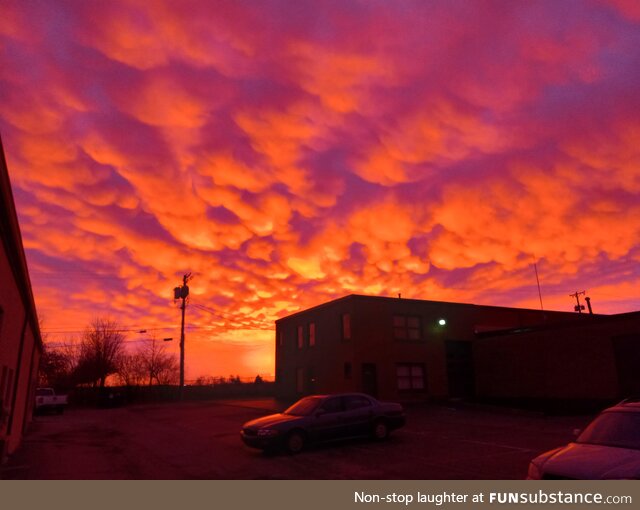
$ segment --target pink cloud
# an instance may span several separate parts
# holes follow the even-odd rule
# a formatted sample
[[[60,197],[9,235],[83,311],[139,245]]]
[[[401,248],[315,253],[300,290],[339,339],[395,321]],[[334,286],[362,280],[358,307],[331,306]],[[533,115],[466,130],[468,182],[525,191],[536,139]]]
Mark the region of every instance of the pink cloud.
[[[635,2],[537,3],[374,2],[296,3],[273,1],[257,5],[234,2],[122,2],[4,3],[0,29],[0,123],[40,311],[53,331],[69,326],[81,330],[95,312],[113,316],[128,325],[152,324],[175,336],[178,318],[170,293],[186,270],[194,273],[192,301],[215,309],[217,316],[195,307],[189,308],[193,346],[189,376],[224,372],[230,346],[243,352],[233,372],[270,372],[273,319],[349,292],[537,307],[531,266],[537,260],[548,306],[571,310],[569,293],[586,286],[599,312],[627,311],[639,308],[640,163],[637,84],[640,79],[638,16]]]

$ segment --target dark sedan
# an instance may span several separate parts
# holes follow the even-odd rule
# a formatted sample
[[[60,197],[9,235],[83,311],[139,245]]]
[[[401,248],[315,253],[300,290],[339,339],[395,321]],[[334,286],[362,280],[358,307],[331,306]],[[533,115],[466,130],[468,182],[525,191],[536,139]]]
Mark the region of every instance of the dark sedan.
[[[405,415],[402,406],[396,403],[381,402],[365,394],[351,393],[335,395],[316,395],[303,398],[281,413],[270,415],[245,423],[241,431],[241,438],[247,446],[266,450],[282,446],[291,453],[299,453],[309,442],[322,442],[354,437],[370,436],[378,440],[386,439],[391,431],[405,425]]]

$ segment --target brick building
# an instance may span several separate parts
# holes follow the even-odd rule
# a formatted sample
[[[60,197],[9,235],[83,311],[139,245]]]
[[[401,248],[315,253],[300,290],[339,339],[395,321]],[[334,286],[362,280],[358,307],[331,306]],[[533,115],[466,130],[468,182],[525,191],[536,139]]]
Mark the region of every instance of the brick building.
[[[312,393],[328,393],[344,391],[362,391],[384,399],[406,400],[476,396],[476,362],[474,356],[474,343],[482,332],[574,321],[592,321],[596,316],[571,313],[395,298],[350,295],[294,314],[276,321],[276,379],[281,396],[289,398]]]
[[[476,375],[476,395],[486,401],[508,404],[515,403],[532,407],[555,409],[598,407],[623,398],[640,396],[640,312],[594,316],[587,322],[575,318],[556,324],[545,324],[527,328],[479,334],[474,343],[474,355]]]
[[[18,447],[26,426],[31,419],[39,359],[42,352],[42,344],[33,296],[7,169],[3,148],[0,139],[0,233],[2,240],[0,247],[0,461]]]

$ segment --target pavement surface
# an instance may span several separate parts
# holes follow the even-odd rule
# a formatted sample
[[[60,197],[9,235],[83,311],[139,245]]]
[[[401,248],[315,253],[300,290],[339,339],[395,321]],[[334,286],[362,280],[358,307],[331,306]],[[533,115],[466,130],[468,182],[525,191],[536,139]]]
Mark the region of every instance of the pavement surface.
[[[282,409],[274,399],[258,399],[138,405],[109,409],[69,408],[64,415],[36,416],[21,447],[0,470],[0,478],[7,479],[318,479],[520,479],[525,477],[529,460],[541,452],[570,442],[573,428],[583,428],[592,417],[550,417],[477,408],[418,405],[407,408],[407,426],[392,433],[389,440],[382,442],[360,439],[311,447],[299,455],[267,454],[244,447],[239,436],[240,427],[247,421]]]

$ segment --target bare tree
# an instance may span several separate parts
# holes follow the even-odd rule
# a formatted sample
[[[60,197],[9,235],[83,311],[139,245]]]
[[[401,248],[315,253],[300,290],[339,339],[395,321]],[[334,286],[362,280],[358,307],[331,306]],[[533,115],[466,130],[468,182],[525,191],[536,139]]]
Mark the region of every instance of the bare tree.
[[[137,352],[124,354],[121,358],[118,373],[118,377],[122,385],[129,386],[138,386],[143,384],[146,380],[146,370],[143,358],[139,352]]]
[[[148,385],[152,385],[154,381],[158,384],[169,384],[176,383],[179,378],[179,364],[176,356],[166,352],[166,346],[158,341],[154,338],[145,342],[139,351],[148,381]]]
[[[38,382],[39,386],[49,386],[61,390],[67,390],[73,387],[75,383],[74,377],[76,372],[79,361],[79,346],[69,341],[59,344],[44,343],[39,367]]]
[[[77,382],[82,383],[89,383],[103,387],[108,376],[117,372],[123,354],[125,337],[115,321],[103,318],[96,318],[84,332],[80,347],[80,359],[76,370]]]

